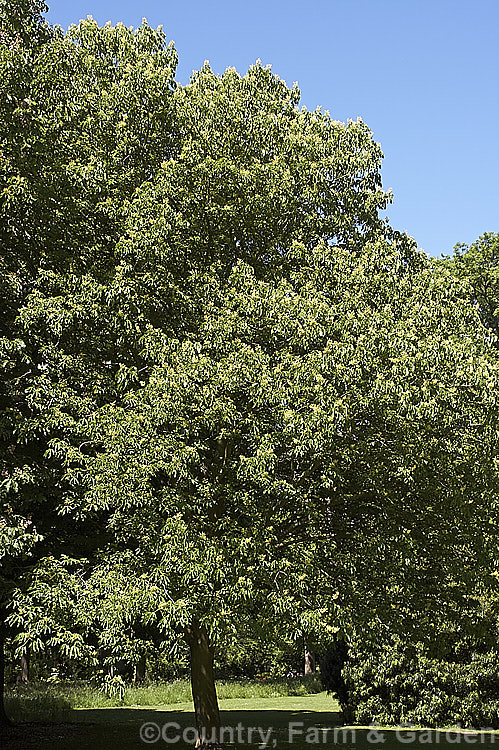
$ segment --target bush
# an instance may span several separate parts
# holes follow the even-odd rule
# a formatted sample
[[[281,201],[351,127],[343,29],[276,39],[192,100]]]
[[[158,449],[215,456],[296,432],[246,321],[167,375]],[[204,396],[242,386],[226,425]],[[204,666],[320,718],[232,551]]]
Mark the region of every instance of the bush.
[[[499,728],[499,668],[496,652],[473,654],[468,663],[457,663],[429,657],[418,647],[407,648],[402,644],[394,644],[374,652],[367,652],[361,649],[350,652],[342,673],[345,689],[338,697],[346,720],[361,724],[416,724],[430,727],[458,725],[471,728]]]

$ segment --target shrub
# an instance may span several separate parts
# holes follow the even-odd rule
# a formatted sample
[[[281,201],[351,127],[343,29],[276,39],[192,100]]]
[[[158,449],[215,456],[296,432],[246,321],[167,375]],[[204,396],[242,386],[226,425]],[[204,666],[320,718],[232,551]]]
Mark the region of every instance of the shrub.
[[[346,720],[361,724],[412,724],[432,727],[458,725],[471,728],[499,728],[499,669],[496,652],[491,651],[484,654],[473,654],[468,663],[458,663],[429,657],[418,647],[409,648],[400,643],[370,652],[360,649],[350,652],[342,673],[345,689],[338,697]]]

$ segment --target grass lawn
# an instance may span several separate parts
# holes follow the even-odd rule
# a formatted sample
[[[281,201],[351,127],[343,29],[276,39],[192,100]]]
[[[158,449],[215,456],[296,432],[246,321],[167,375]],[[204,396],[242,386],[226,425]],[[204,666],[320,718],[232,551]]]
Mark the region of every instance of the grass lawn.
[[[262,734],[268,750],[282,749],[310,750],[338,745],[346,750],[375,748],[400,749],[405,746],[416,746],[419,750],[444,745],[475,745],[481,748],[499,746],[499,735],[453,735],[450,739],[444,734],[431,730],[397,736],[395,730],[349,729],[341,727],[341,718],[335,702],[324,693],[302,696],[261,697],[221,699],[222,725],[233,730],[233,737],[228,728],[224,743],[229,749],[236,747],[249,750],[257,750],[262,744]],[[31,724],[17,727],[0,745],[3,750],[118,750],[143,750],[147,747],[184,750],[194,747],[187,728],[194,727],[194,719],[191,702],[151,707],[135,706],[69,709],[64,715],[64,723],[51,725]],[[140,727],[149,722],[148,743],[140,739]],[[157,735],[166,724],[170,724],[167,734],[168,741]],[[170,741],[177,735],[182,736],[186,728],[188,733],[178,742]],[[289,727],[293,722],[296,734],[290,738]],[[249,728],[254,728],[250,735]]]
[[[8,745],[1,744],[1,748],[35,748],[42,750],[143,750],[147,747],[170,748],[181,750],[192,747],[194,743],[183,741],[168,743],[161,738],[155,742],[146,743],[140,739],[140,727],[147,722],[161,727],[169,722],[180,726],[170,728],[169,734],[183,734],[184,729],[195,725],[191,702],[151,707],[137,706],[89,709],[75,709],[64,711],[64,723],[54,725],[45,738],[41,733],[36,736],[36,744],[31,744],[30,733],[36,733],[37,724],[27,724],[16,729],[15,736]],[[324,693],[303,696],[290,696],[271,698],[221,699],[220,704],[223,726],[236,728],[239,724],[244,747],[257,749],[261,741],[259,733],[255,731],[248,737],[248,727],[258,727],[265,732],[272,728],[268,746],[269,750],[288,744],[288,723],[293,722],[303,722],[307,726],[336,726],[340,720],[336,703]],[[229,729],[227,731],[227,748],[232,746]],[[312,747],[303,742],[297,743],[297,750],[301,747]],[[238,744],[235,732],[234,745]]]

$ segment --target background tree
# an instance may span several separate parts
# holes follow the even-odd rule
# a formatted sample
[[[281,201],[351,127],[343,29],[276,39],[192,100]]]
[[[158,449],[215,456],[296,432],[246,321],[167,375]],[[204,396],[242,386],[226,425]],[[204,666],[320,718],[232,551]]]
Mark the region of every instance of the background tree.
[[[0,412],[0,456],[2,477],[0,519],[7,529],[18,528],[20,540],[27,529],[37,529],[31,558],[16,556],[14,575],[11,555],[5,554],[0,563],[2,612],[13,616],[12,607],[23,600],[12,587],[21,587],[27,595],[45,567],[49,580],[55,560],[61,567],[59,579],[65,581],[65,558],[90,558],[101,543],[103,523],[99,514],[75,517],[71,512],[74,489],[65,482],[60,465],[47,454],[49,440],[61,435],[83,449],[80,419],[107,400],[119,397],[126,368],[136,365],[137,350],[130,343],[120,310],[105,301],[105,282],[113,266],[114,243],[120,232],[122,206],[170,152],[170,113],[176,55],[161,33],[145,25],[134,32],[122,26],[100,28],[89,19],[64,35],[60,29],[51,28],[42,20],[43,3],[3,2],[1,9],[0,83],[0,264],[2,276],[0,335],[2,377]],[[15,612],[16,626],[7,631],[26,647],[33,645],[20,617],[22,607]]]
[[[33,547],[39,539],[39,536],[29,521],[12,513],[4,513],[0,518],[0,562],[2,573],[0,581],[0,726],[10,723],[5,711],[4,702],[5,668],[5,651],[4,646],[7,633],[7,623],[8,611],[6,605],[8,598],[17,582],[17,577],[21,566],[31,554]]]
[[[463,243],[455,245],[453,258],[446,257],[443,261],[443,265],[459,278],[466,286],[472,302],[478,307],[483,324],[488,327],[495,336],[499,336],[499,234],[491,233],[486,233],[469,246]]]

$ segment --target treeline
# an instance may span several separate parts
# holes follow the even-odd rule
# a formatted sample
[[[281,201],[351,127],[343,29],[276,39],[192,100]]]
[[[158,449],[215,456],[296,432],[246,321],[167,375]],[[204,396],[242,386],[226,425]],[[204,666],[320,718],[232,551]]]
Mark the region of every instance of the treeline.
[[[258,63],[242,76],[232,69],[217,77],[206,64],[185,87],[175,82],[176,52],[160,29],[99,26],[89,18],[65,32],[46,23],[38,0],[2,0],[0,34],[0,192],[1,352],[0,675],[3,684],[5,643],[11,656],[57,654],[88,671],[122,661],[136,669],[152,651],[164,650],[173,664],[188,655],[200,740],[219,725],[213,666],[215,656],[257,637],[262,643],[312,643],[325,651],[343,641],[392,648],[401,642],[432,644],[446,631],[474,640],[478,625],[469,602],[486,603],[496,628],[498,379],[495,255],[498,236],[490,234],[446,260],[434,261],[378,216],[391,200],[380,180],[382,153],[363,121],[339,123],[326,113],[298,108],[300,93]]]
[[[72,659],[62,657],[59,651],[46,648],[32,656],[28,653],[19,659],[10,640],[6,645],[6,687],[20,686],[39,682],[56,684],[71,681],[89,681],[104,689],[109,677],[120,677],[123,683],[139,685],[189,678],[189,661],[187,652],[178,655],[176,659],[172,660],[167,643],[155,643],[151,640],[146,645],[142,659],[134,662],[116,658],[111,663],[103,652],[93,665],[84,664],[77,658]],[[216,679],[229,680],[297,678],[313,674],[319,681],[320,673],[315,664],[306,672],[302,641],[293,641],[278,644],[243,638],[225,649],[219,649],[215,655],[214,668]],[[322,652],[310,652],[313,657],[321,658]]]

